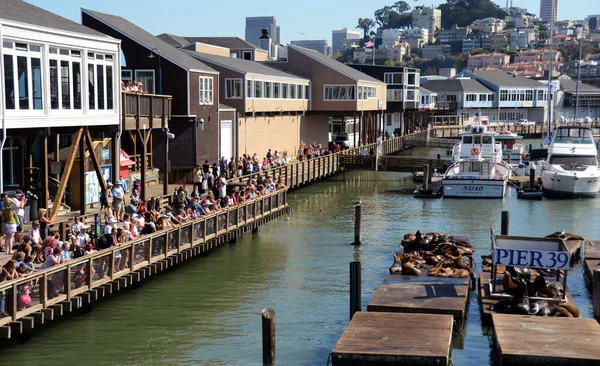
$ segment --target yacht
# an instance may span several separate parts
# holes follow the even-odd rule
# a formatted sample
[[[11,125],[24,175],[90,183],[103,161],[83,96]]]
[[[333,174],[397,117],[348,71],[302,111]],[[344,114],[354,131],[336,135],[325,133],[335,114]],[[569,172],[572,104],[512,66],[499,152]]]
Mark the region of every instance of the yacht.
[[[503,150],[501,143],[496,141],[495,137],[496,133],[487,130],[487,125],[472,125],[467,132],[460,133],[461,141],[453,147],[452,164],[445,173],[442,181],[444,197],[469,198],[504,198],[507,182],[511,174],[510,167],[502,159]]]
[[[543,193],[546,196],[579,197],[596,197],[600,190],[600,175],[598,171],[597,150],[591,129],[583,126],[560,126],[554,130],[553,134],[548,146],[548,155],[541,172]]]

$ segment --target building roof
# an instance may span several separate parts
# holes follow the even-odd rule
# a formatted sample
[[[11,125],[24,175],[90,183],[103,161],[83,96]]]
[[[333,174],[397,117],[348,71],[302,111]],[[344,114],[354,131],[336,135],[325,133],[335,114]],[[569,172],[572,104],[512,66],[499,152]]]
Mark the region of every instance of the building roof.
[[[175,35],[167,33],[162,33],[162,34],[155,36],[158,38],[173,46],[178,47],[186,45],[190,43],[189,41],[182,37]]]
[[[362,81],[367,82],[378,83],[382,84],[382,82],[370,76],[352,68],[342,63],[319,52],[293,45],[288,45],[288,48],[299,52],[325,65],[330,68],[335,70],[357,81]]]
[[[482,79],[487,81],[492,84],[502,87],[544,87],[538,81],[529,79],[524,77],[514,76],[506,72],[502,71],[476,70],[471,73],[477,78]]]
[[[474,58],[489,57],[497,57],[497,56],[501,57],[505,57],[509,56],[509,55],[502,53],[494,52],[490,54],[486,53],[474,55],[471,55],[470,58]]]
[[[186,50],[185,52],[195,58],[199,59],[208,63],[216,65],[235,71],[245,74],[251,74],[278,77],[300,79],[305,81],[309,81],[309,79],[278,69],[270,67],[258,62],[242,59],[197,52],[196,51]]]
[[[470,93],[492,93],[493,91],[482,84],[478,81],[474,79],[448,79],[446,80],[432,80],[428,81],[425,85],[426,89],[432,92],[439,93],[463,93],[461,92]]]
[[[577,87],[577,81],[572,79],[565,75],[559,78],[560,88],[564,91],[568,93],[576,93]],[[579,85],[579,94],[600,94],[600,88],[587,84],[580,82]]]
[[[67,19],[41,8],[20,0],[2,0],[0,3],[0,19],[27,24],[65,31],[109,38],[108,36],[85,26]]]
[[[190,43],[194,43],[198,42],[231,49],[256,49],[256,46],[238,37],[179,37],[186,39]]]
[[[143,29],[121,17],[81,8],[82,13],[86,14],[130,38],[149,50],[157,49],[161,57],[189,71],[209,73],[217,73],[215,70],[188,55],[164,41],[149,33]]]

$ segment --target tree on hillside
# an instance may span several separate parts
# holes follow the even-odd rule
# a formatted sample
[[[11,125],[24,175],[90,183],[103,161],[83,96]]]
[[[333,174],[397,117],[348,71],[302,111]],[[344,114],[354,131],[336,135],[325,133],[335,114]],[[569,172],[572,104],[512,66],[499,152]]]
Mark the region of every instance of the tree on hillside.
[[[438,7],[442,12],[442,29],[450,29],[455,23],[459,26],[466,26],[470,24],[475,20],[490,17],[501,19],[504,19],[507,13],[490,0],[447,0],[447,3],[439,5]]]
[[[565,61],[579,60],[579,42],[572,42],[561,50],[563,54]],[[587,60],[590,56],[596,52],[596,48],[589,42],[584,41],[582,45],[582,52],[581,54],[582,60]]]
[[[398,1],[392,5],[391,8],[396,12],[400,14],[405,12],[409,11],[411,7],[410,6],[407,2],[403,1]]]
[[[343,48],[343,49],[332,56],[332,58],[338,61],[343,63],[347,63],[352,61],[354,57],[354,51],[352,48],[346,47],[348,48]]]
[[[362,29],[363,31],[363,40],[365,40],[369,38],[370,32],[375,26],[375,22],[370,18],[359,18],[358,20],[358,24],[355,29]]]
[[[390,15],[388,26],[387,28],[401,28],[410,26],[412,23],[413,18],[412,13],[408,13],[400,14],[396,12],[392,12]]]
[[[374,16],[377,24],[381,28],[388,25],[389,23],[390,13],[393,11],[391,6],[384,6],[383,8],[379,9],[374,12]]]
[[[390,6],[385,6],[379,9],[374,12],[374,17],[377,24],[379,28],[384,29],[405,27],[412,23],[412,13],[404,13],[410,10],[410,6],[407,2],[403,1],[398,1]]]

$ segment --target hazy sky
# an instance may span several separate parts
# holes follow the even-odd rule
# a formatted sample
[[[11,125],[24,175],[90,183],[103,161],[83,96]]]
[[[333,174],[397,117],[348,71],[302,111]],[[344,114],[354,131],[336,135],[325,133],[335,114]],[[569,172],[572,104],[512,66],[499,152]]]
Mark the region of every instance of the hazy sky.
[[[281,26],[281,43],[288,43],[293,40],[310,39],[327,39],[331,43],[331,29],[355,28],[358,17],[372,17],[375,10],[384,6],[393,4],[396,0],[302,0],[298,1],[286,0],[226,0],[222,1],[184,0],[62,0],[27,0],[33,4],[80,23],[80,8],[86,8],[121,16],[154,34],[166,32],[183,36],[237,36],[244,38],[245,16],[275,15],[277,19],[277,24]],[[591,14],[600,14],[600,0],[559,0],[559,19],[580,20]],[[539,0],[514,0],[512,5],[526,8],[531,12],[539,15]],[[446,0],[413,1],[408,0],[409,5],[438,5]],[[507,1],[493,0],[501,6],[505,6]]]

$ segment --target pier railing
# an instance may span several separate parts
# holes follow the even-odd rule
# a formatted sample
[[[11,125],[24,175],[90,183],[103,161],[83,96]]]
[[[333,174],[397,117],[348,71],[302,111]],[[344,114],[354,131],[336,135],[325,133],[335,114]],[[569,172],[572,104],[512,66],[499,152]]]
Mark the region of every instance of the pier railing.
[[[268,215],[286,209],[287,205],[287,188],[248,202],[219,211],[198,219],[181,224],[174,228],[142,236],[126,243],[43,270],[34,272],[22,278],[0,283],[0,311],[5,312],[10,316],[0,318],[0,327],[58,303],[72,301],[78,295],[129,274],[139,269],[178,253],[230,233],[257,222]],[[25,308],[26,295],[32,299]]]

